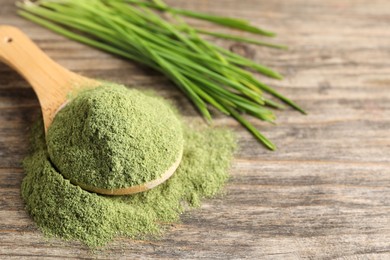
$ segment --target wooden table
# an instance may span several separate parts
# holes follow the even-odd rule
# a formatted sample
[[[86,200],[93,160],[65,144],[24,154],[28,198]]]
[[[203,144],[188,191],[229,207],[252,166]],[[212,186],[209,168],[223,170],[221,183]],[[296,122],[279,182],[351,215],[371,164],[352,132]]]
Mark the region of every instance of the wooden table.
[[[333,258],[354,259],[390,259],[390,2],[386,0],[281,0],[277,1],[257,0],[236,1],[232,0],[194,0],[188,1],[170,0],[172,5],[219,14],[247,18],[257,25],[261,25],[279,33],[277,40],[290,46],[290,51],[279,51],[218,40],[216,42],[275,68],[286,76],[284,81],[265,80],[270,84],[295,100],[310,112],[307,117],[290,110],[278,113],[278,126],[273,126],[257,121],[253,121],[268,137],[277,143],[279,150],[274,152],[267,151],[234,121],[223,116],[217,116],[214,124],[232,127],[239,135],[240,148],[231,171],[232,179],[228,185],[226,196],[205,202],[201,208],[184,214],[181,223],[173,226],[161,240],[139,241],[118,238],[102,252],[92,253],[81,244],[45,239],[26,213],[20,195],[20,185],[24,175],[20,164],[28,149],[28,128],[40,112],[38,102],[32,90],[25,81],[5,65],[0,64],[0,258],[13,258],[40,259],[47,257],[127,259],[138,258],[204,258],[237,259],[242,258],[261,259],[329,259]],[[199,118],[197,112],[174,86],[158,73],[63,38],[18,17],[12,0],[0,0],[0,23],[19,26],[39,44],[48,54],[65,67],[85,75],[115,81],[143,89],[149,88],[174,101],[188,118]]]

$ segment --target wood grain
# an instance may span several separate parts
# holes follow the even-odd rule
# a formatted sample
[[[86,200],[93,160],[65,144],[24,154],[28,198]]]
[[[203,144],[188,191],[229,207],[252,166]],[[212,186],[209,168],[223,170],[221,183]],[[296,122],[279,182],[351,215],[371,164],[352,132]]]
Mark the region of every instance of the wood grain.
[[[285,52],[246,45],[238,46],[229,41],[213,40],[218,44],[249,56],[282,72],[286,77],[284,81],[264,80],[295,100],[310,112],[307,117],[290,110],[278,113],[278,125],[273,126],[257,121],[253,121],[266,135],[277,143],[279,151],[269,152],[260,145],[233,120],[217,114],[215,124],[232,127],[240,137],[240,148],[231,172],[232,178],[223,197],[205,202],[201,208],[184,214],[181,224],[173,225],[161,240],[139,241],[118,238],[104,250],[92,253],[80,244],[45,239],[25,212],[20,195],[20,184],[24,174],[19,165],[27,151],[28,128],[39,113],[39,104],[32,90],[24,80],[4,65],[0,64],[0,258],[21,259],[63,258],[86,259],[94,258],[105,259],[159,258],[172,259],[192,258],[237,259],[390,259],[390,2],[386,0],[330,0],[326,1],[286,0],[275,1],[257,0],[236,1],[232,0],[190,0],[186,1],[168,0],[170,4],[180,7],[249,19],[254,23],[278,32],[277,41],[290,45],[290,50]],[[146,68],[67,40],[16,16],[13,0],[0,0],[0,24],[18,25],[55,60],[69,69],[90,77],[116,81],[138,88],[155,90],[178,105],[187,118],[200,118],[196,111],[176,88],[160,75]],[[195,22],[200,26],[209,27],[204,23]]]

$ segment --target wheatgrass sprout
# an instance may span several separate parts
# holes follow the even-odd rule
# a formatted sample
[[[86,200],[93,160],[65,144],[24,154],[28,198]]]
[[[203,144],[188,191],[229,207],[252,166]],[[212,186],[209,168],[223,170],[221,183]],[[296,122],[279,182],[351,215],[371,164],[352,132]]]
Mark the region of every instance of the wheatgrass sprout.
[[[264,136],[241,114],[243,113],[268,122],[274,122],[276,116],[269,108],[284,109],[283,105],[266,97],[264,94],[273,96],[301,112],[306,113],[299,106],[256,78],[248,69],[275,79],[283,79],[280,74],[271,69],[216,45],[204,39],[201,35],[206,35],[279,49],[287,49],[285,46],[244,37],[216,32],[195,28],[184,21],[181,17],[189,17],[206,21],[222,26],[239,30],[262,36],[275,36],[274,33],[253,26],[244,20],[235,18],[223,17],[170,7],[161,0],[146,1],[134,0],[42,0],[35,2],[25,1],[17,4],[21,16],[53,31],[69,38],[108,52],[146,65],[164,74],[181,89],[197,108],[207,121],[211,121],[210,105],[225,114],[232,116],[269,149],[275,150],[276,146]]]

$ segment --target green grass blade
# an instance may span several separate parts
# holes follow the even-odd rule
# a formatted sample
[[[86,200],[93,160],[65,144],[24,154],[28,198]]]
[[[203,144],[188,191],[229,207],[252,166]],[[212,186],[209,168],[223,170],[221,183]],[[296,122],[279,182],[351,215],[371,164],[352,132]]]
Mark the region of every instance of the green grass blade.
[[[273,151],[276,150],[276,146],[267,138],[262,134],[261,134],[259,130],[255,127],[248,121],[242,116],[234,109],[233,109],[226,106],[225,107],[233,117],[251,133],[262,143],[268,148]]]
[[[198,32],[202,34],[208,35],[220,38],[225,39],[233,40],[239,42],[243,42],[252,44],[260,46],[262,46],[279,49],[287,50],[288,48],[287,46],[283,45],[266,42],[244,37],[242,37],[234,35],[220,33],[207,31],[208,30],[197,29],[197,33]]]

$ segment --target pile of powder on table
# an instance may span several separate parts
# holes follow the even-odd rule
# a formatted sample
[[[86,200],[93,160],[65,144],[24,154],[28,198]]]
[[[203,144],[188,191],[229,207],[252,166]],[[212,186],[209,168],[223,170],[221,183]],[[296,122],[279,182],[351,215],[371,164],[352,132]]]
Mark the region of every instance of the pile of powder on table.
[[[187,205],[192,207],[199,206],[202,198],[210,198],[219,193],[229,176],[228,172],[235,146],[235,140],[233,135],[229,130],[202,127],[195,129],[182,123],[184,144],[183,159],[175,174],[166,182],[147,192],[124,196],[105,196],[88,192],[73,184],[57,171],[49,159],[42,122],[40,121],[32,128],[31,153],[24,161],[24,167],[26,174],[22,184],[22,196],[26,203],[27,210],[44,234],[62,238],[66,240],[78,240],[92,247],[103,246],[117,236],[138,237],[160,233],[165,223],[171,223],[179,220],[179,216]]]

